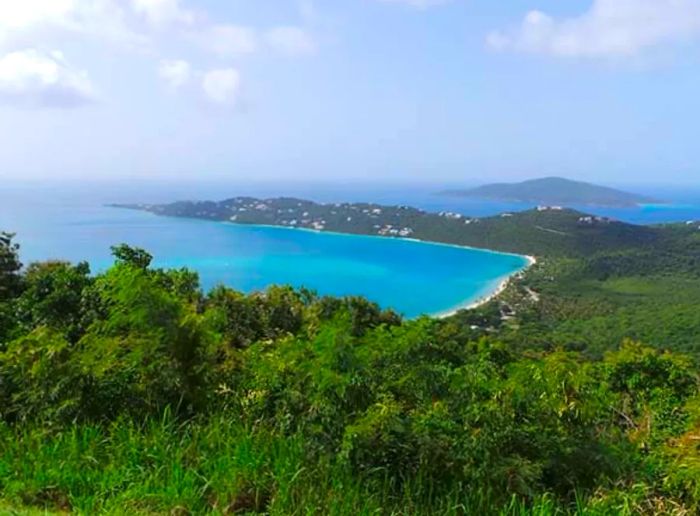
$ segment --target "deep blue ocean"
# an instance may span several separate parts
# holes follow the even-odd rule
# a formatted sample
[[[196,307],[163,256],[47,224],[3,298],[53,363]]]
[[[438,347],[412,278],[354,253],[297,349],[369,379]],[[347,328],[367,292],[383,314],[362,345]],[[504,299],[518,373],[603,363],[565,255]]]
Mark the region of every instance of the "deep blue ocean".
[[[482,216],[530,208],[530,205],[458,199],[435,194],[444,187],[340,184],[269,183],[225,184],[83,183],[5,184],[0,191],[0,230],[16,232],[24,263],[44,259],[87,260],[95,272],[111,265],[109,246],[123,242],[143,247],[154,255],[156,267],[188,267],[199,272],[202,285],[206,290],[220,283],[248,292],[274,284],[304,286],[329,295],[361,295],[410,317],[443,312],[473,301],[492,292],[503,278],[524,266],[524,259],[516,256],[385,238],[326,234],[278,228],[242,226],[216,222],[158,217],[151,214],[105,207],[106,202],[166,202],[184,199],[217,200],[240,195],[267,197],[286,195],[326,202],[367,201],[388,204],[405,204],[432,211],[450,210],[473,216]],[[669,204],[628,209],[579,208],[586,211],[636,223],[653,223],[700,219],[700,191],[656,189],[637,190],[673,202]]]

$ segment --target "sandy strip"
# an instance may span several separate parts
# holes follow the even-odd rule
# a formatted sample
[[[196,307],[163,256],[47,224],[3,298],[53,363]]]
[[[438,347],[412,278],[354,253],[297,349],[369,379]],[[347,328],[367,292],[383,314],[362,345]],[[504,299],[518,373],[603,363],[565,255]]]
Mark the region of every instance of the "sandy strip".
[[[509,285],[512,279],[522,274],[531,267],[537,263],[537,259],[533,256],[528,255],[524,255],[528,262],[528,263],[524,268],[509,275],[500,281],[496,289],[490,294],[471,302],[460,305],[452,309],[432,315],[432,317],[439,318],[446,318],[454,315],[460,311],[474,309],[484,305],[495,299],[503,293]]]

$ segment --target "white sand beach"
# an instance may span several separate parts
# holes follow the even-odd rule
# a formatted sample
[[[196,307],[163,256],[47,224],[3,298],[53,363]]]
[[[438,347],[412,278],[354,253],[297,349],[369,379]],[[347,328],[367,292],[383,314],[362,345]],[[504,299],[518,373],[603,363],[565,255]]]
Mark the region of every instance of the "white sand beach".
[[[498,284],[497,288],[487,296],[484,296],[474,301],[470,301],[462,305],[460,305],[452,309],[433,315],[433,317],[440,318],[446,318],[451,316],[462,310],[468,310],[477,308],[491,301],[501,295],[506,290],[512,279],[522,274],[538,262],[535,256],[528,255],[524,255],[528,262],[524,268],[502,279]]]

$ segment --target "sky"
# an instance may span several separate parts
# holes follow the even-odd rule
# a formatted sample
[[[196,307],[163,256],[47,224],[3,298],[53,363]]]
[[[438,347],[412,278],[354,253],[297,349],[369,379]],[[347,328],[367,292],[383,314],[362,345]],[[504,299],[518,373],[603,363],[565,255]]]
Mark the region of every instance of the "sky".
[[[700,184],[700,0],[142,0],[0,0],[0,178],[28,180],[199,180],[443,182],[514,180],[553,175],[610,183]]]

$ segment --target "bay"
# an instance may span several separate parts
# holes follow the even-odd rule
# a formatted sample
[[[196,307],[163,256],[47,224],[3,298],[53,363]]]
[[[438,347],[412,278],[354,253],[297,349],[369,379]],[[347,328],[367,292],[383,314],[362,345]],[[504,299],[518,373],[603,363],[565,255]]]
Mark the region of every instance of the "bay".
[[[207,290],[220,283],[247,292],[262,290],[274,283],[309,288],[323,295],[343,296],[360,295],[409,317],[445,312],[491,294],[506,277],[526,266],[526,259],[519,256],[443,245],[380,237],[345,235],[260,226],[246,226],[190,219],[159,217],[148,213],[104,207],[99,200],[105,195],[66,195],[34,191],[6,196],[0,208],[0,230],[16,231],[23,262],[53,259],[88,262],[96,273],[111,265],[110,246],[121,243],[142,247],[154,255],[154,266],[169,268],[187,267],[199,273],[202,286]]]
[[[264,197],[293,196],[324,202],[373,202],[392,205],[405,204],[431,211],[451,210],[469,216],[486,216],[532,208],[528,204],[445,197],[435,193],[451,185],[366,185],[354,183],[206,182],[191,183],[134,181],[113,183],[82,181],[3,184],[0,188],[0,230],[16,232],[24,263],[49,259],[90,262],[93,271],[102,271],[112,263],[109,247],[122,242],[142,247],[154,254],[156,267],[188,267],[198,272],[205,290],[221,283],[247,292],[263,289],[272,284],[286,284],[313,289],[323,295],[360,295],[412,317],[445,312],[491,294],[504,278],[526,265],[525,258],[485,251],[383,238],[314,233],[280,228],[237,226],[230,224],[182,219],[160,218],[150,214],[104,207],[107,202],[167,202],[184,199],[220,199],[241,195]],[[622,208],[578,207],[583,211],[643,224],[700,219],[700,192],[683,189],[639,188],[635,191],[670,200],[668,204]]]

